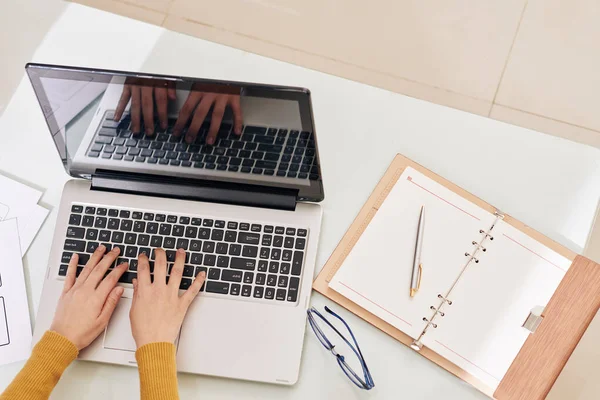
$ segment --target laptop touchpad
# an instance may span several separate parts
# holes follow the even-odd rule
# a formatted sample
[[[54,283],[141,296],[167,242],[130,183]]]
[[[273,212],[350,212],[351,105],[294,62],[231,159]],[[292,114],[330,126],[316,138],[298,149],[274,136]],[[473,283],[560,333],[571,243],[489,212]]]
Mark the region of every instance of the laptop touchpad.
[[[135,352],[136,350],[136,345],[132,336],[129,317],[129,313],[132,301],[132,299],[122,297],[119,302],[106,329],[104,344],[104,348],[108,349],[121,350]]]

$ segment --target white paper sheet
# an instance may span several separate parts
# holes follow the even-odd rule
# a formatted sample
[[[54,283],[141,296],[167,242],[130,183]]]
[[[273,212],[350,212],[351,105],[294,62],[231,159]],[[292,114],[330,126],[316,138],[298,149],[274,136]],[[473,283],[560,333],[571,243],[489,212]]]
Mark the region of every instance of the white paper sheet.
[[[29,357],[32,337],[31,326],[20,248],[18,227],[15,218],[0,222],[0,253],[3,257],[0,265],[0,365],[23,360]]]
[[[478,232],[481,227],[490,225],[494,216],[412,168],[407,168],[402,175],[328,286],[412,337],[416,338],[426,325],[422,319],[431,315],[430,306],[439,304],[437,295],[446,292],[466,262],[465,251],[471,248],[471,242],[480,236]],[[425,207],[425,222],[422,253],[423,272],[420,290],[414,298],[410,297],[410,284],[418,224],[421,206]]]
[[[41,227],[48,213],[46,209],[37,204],[42,194],[42,192],[0,175],[0,221],[12,219],[16,219],[18,227],[21,255],[24,255]]]

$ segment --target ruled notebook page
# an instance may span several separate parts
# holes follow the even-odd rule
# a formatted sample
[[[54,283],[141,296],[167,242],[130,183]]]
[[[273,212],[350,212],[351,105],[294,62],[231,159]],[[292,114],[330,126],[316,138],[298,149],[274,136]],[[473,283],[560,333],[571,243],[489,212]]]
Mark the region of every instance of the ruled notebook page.
[[[502,379],[530,333],[521,326],[533,307],[547,305],[572,262],[501,220],[493,230],[494,241],[486,241],[486,252],[478,254],[479,263],[470,265],[449,297],[454,304],[445,309],[447,315],[436,320],[438,328],[429,330],[423,340],[423,344],[495,389]]]
[[[438,305],[437,295],[446,291],[455,280],[466,261],[465,252],[472,247],[471,242],[477,239],[477,232],[491,225],[494,216],[431,179],[409,167],[404,172],[329,284],[332,289],[414,338],[418,336],[425,326],[423,318],[431,315],[430,305]],[[425,207],[425,222],[422,252],[423,273],[420,290],[412,299],[409,294],[419,216],[422,205]]]

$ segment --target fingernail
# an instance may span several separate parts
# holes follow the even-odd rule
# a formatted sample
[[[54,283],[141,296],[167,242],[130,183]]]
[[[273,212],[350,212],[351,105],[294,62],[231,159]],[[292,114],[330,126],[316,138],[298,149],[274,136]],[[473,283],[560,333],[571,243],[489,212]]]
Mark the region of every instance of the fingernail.
[[[111,252],[118,253],[120,252],[120,248],[119,247],[115,247],[111,250],[113,251]]]
[[[177,253],[184,254],[185,254],[185,250],[183,248],[179,248],[177,251],[179,252]]]
[[[105,251],[106,247],[103,245],[99,245],[97,249],[99,251]]]
[[[185,139],[188,144],[190,144],[193,142],[194,138],[191,136],[186,136],[186,138]]]
[[[168,123],[164,122],[162,123],[161,124],[161,129],[164,130],[167,128],[167,124]]]
[[[206,277],[206,273],[205,271],[201,271],[199,274],[199,277],[203,279]]]
[[[215,142],[214,138],[210,137],[208,138],[207,139],[207,143],[210,145],[214,144],[214,140]]]

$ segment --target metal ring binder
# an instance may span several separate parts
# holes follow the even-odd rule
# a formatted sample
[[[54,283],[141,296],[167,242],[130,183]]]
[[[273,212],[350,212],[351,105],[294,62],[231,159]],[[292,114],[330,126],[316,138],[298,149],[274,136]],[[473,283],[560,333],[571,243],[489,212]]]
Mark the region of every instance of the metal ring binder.
[[[492,234],[493,231],[498,222],[504,218],[504,214],[497,210],[494,214],[496,218],[490,227],[487,231],[480,229],[479,233],[483,235],[480,241],[472,241],[472,245],[476,247],[470,252],[465,252],[465,256],[469,257],[460,273],[452,285],[447,292],[446,297],[439,293],[437,297],[442,301],[437,307],[432,305],[430,309],[433,313],[430,318],[423,317],[423,321],[427,323],[416,340],[414,340],[410,347],[419,352],[423,346],[421,340],[426,334],[430,326],[435,329],[439,326],[434,321],[437,316],[444,317],[445,313],[442,309],[445,305],[452,306],[452,301],[448,299],[448,298],[468,267],[472,261],[478,264],[480,260],[476,256],[479,251],[486,252],[488,248],[483,245],[488,238],[492,242],[494,238]]]

